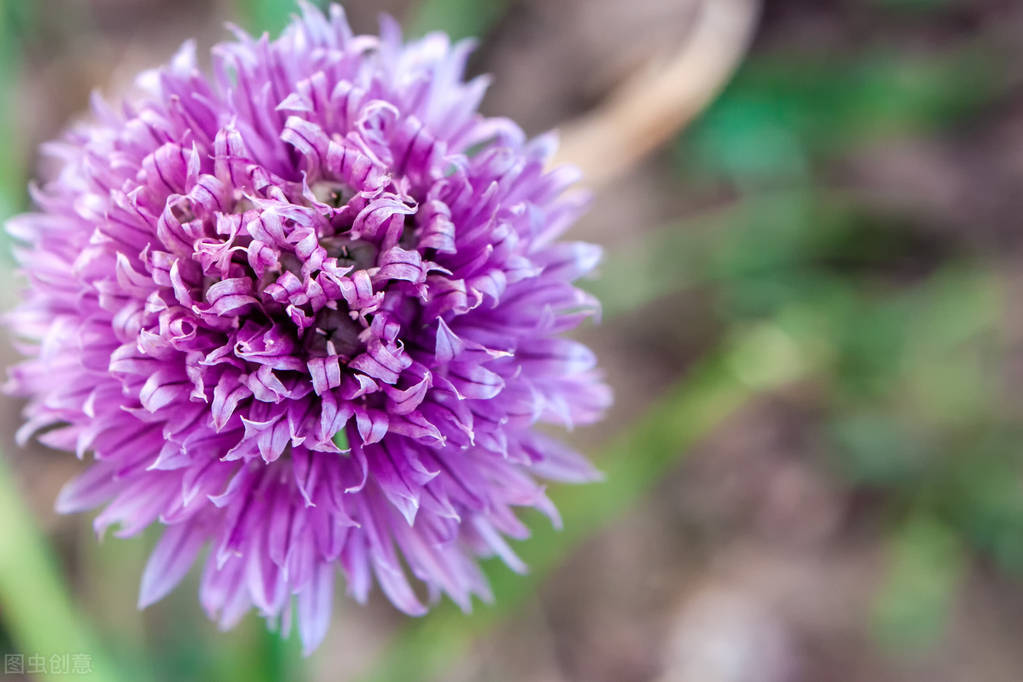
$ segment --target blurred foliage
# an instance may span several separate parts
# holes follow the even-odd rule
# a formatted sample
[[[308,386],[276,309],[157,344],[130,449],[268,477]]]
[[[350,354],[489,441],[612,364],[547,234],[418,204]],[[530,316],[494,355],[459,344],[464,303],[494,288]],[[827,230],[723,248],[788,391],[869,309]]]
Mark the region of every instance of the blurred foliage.
[[[875,611],[876,632],[887,648],[901,652],[928,645],[940,636],[964,571],[964,550],[955,531],[930,517],[912,518],[894,530],[890,544],[890,562],[889,575],[878,593]]]
[[[498,21],[508,8],[509,0],[425,0],[417,5],[408,25],[408,33],[413,36],[422,35],[430,31],[440,30],[445,32],[454,40],[472,37],[483,37],[494,24]]]
[[[1019,423],[999,408],[1004,350],[999,344],[1007,310],[998,273],[950,239],[915,223],[913,216],[888,214],[822,182],[821,171],[830,160],[898,137],[935,135],[964,123],[996,95],[1000,71],[982,50],[962,48],[926,58],[908,57],[866,46],[863,53],[835,59],[787,54],[763,55],[746,65],[727,91],[679,142],[674,154],[681,177],[697,185],[730,185],[738,195],[731,224],[715,239],[672,232],[671,240],[691,239],[699,255],[685,257],[695,267],[676,283],[692,286],[709,281],[724,329],[748,320],[774,317],[797,305],[813,311],[819,343],[828,346],[831,359],[821,432],[829,448],[831,469],[850,487],[882,493],[877,502],[892,521],[887,576],[876,598],[876,634],[892,649],[931,646],[941,635],[970,553],[993,557],[1005,570],[1023,570],[1023,498],[1020,487]],[[935,9],[945,2],[887,2],[902,9]],[[672,253],[688,249],[683,243],[673,243]],[[650,243],[644,250],[655,254],[659,246]]]
[[[16,135],[17,124],[14,100],[16,95],[20,70],[20,48],[22,35],[30,31],[34,23],[35,3],[4,2],[0,4],[0,138],[5,141],[4,153],[0,155],[0,220],[7,218],[24,205],[23,192],[24,178],[22,136]],[[3,261],[9,261],[8,248],[3,248]],[[6,247],[7,241],[5,232],[0,243]]]
[[[959,48],[943,54],[915,57],[896,54],[889,48],[876,48],[862,54],[822,57],[784,53],[760,56],[743,67],[731,85],[677,146],[679,165],[687,181],[727,179],[741,187],[759,183],[775,185],[805,181],[815,165],[866,143],[877,144],[905,133],[923,134],[951,126],[977,110],[991,95],[998,70],[991,62],[993,58],[980,50]]]
[[[444,31],[454,40],[483,36],[504,14],[508,8],[508,0],[426,0],[413,6],[411,16],[404,22],[407,35],[414,37],[436,30]],[[236,0],[245,27],[258,33],[265,31],[274,34],[280,31],[298,10],[293,0]],[[330,4],[329,0],[307,0],[310,4],[324,9]]]
[[[266,32],[272,35],[278,34],[287,24],[293,15],[299,14],[300,10],[292,0],[235,0],[238,4],[237,9],[242,21],[243,27],[257,34]],[[323,9],[329,4],[328,0],[304,0],[311,5]]]

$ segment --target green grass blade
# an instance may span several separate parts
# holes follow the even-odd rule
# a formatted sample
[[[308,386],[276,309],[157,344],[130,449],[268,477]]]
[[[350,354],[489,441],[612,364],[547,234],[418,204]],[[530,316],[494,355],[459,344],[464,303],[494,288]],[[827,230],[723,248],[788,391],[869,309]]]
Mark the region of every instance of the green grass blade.
[[[90,657],[90,680],[94,682],[116,682],[124,679],[108,656],[103,652],[89,629],[88,621],[72,604],[69,590],[58,570],[47,542],[36,526],[34,520],[21,501],[21,495],[5,461],[0,454],[0,516],[4,521],[4,532],[0,534],[0,611],[6,628],[24,657],[41,654],[48,660],[51,655],[82,654]],[[44,679],[66,680],[67,674],[57,671]]]

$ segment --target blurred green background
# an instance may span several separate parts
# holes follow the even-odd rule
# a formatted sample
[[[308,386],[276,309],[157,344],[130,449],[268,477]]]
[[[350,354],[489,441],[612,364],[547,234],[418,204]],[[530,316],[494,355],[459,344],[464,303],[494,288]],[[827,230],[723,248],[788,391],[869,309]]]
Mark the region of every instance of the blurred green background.
[[[92,679],[152,682],[187,680],[407,680],[628,682],[1003,681],[1023,680],[1023,455],[1017,445],[1023,428],[1023,315],[1013,302],[1023,289],[1023,40],[1023,6],[1009,0],[766,0],[752,49],[726,91],[685,131],[623,179],[602,190],[572,236],[605,245],[601,278],[585,284],[606,303],[603,323],[582,332],[607,367],[618,401],[604,425],[572,435],[609,475],[602,485],[551,491],[566,520],[562,533],[529,516],[536,535],[520,547],[532,570],[525,579],[488,563],[497,599],[466,617],[445,603],[423,620],[404,619],[377,598],[366,609],[339,598],[328,641],[308,660],[253,615],[232,633],[217,633],[198,609],[195,576],[163,602],[139,614],[134,607],[142,564],[154,538],[95,541],[88,517],[59,518],[51,511],[56,489],[82,465],[65,454],[13,445],[20,404],[4,399],[0,553],[0,651],[17,655],[88,654]],[[206,47],[223,37],[223,21],[276,33],[294,8],[274,0],[103,0],[55,2],[0,1],[0,216],[27,208],[25,183],[38,171],[34,149],[85,108],[92,87],[113,93],[137,70],[161,62],[189,35]],[[642,62],[683,42],[700,0],[502,0],[351,0],[345,4],[356,30],[372,33],[379,10],[396,14],[412,35],[433,29],[482,39],[469,70],[496,76],[484,110],[514,117],[535,135],[586,112]],[[7,253],[3,304],[17,295]]]

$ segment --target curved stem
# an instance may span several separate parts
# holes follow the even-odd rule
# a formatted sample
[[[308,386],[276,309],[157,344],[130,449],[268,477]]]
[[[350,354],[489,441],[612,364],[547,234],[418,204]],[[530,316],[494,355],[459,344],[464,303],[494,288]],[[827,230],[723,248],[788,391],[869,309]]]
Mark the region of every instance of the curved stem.
[[[600,106],[577,120],[562,126],[562,143],[554,164],[569,163],[581,168],[587,184],[596,187],[604,185],[624,174],[645,156],[656,149],[702,111],[727,82],[747,49],[759,15],[759,0],[701,0],[696,20],[687,40],[669,60],[654,60],[630,78]]]

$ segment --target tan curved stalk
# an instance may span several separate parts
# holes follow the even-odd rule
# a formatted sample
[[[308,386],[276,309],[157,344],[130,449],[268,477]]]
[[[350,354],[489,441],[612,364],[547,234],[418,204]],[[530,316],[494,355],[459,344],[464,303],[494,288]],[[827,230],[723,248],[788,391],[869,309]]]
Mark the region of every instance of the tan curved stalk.
[[[660,146],[698,114],[726,84],[748,47],[759,15],[760,0],[701,0],[694,23],[681,48],[667,59],[654,59],[628,79],[594,110],[562,127],[562,143],[554,163],[570,163],[582,168],[587,186],[600,187],[626,172],[645,156]]]

